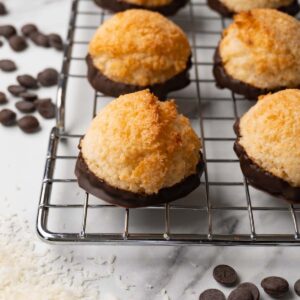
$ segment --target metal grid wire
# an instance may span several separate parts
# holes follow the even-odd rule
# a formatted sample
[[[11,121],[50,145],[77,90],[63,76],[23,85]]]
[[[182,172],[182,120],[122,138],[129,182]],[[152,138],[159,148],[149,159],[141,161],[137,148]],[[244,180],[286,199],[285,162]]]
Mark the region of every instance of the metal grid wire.
[[[71,115],[85,114],[85,127],[99,109],[99,103],[106,104],[110,99],[93,90],[93,101],[85,100],[78,103],[73,99],[71,103],[68,87],[77,89],[80,95],[80,85],[86,85],[86,71],[77,72],[71,65],[84,62],[89,37],[103,21],[111,16],[108,12],[92,6],[92,0],[73,0],[72,9],[62,71],[57,97],[58,110],[56,127],[51,131],[37,219],[37,230],[40,237],[49,242],[117,244],[147,244],[168,245],[181,244],[198,245],[202,244],[223,245],[300,245],[300,239],[297,219],[300,209],[251,188],[241,173],[238,160],[233,153],[232,146],[235,138],[232,132],[232,123],[253,104],[225,90],[218,90],[211,75],[212,55],[216,47],[222,31],[230,21],[222,18],[210,11],[204,0],[191,0],[185,9],[172,19],[184,29],[190,40],[193,52],[193,68],[191,72],[191,88],[173,93],[180,109],[189,116],[193,125],[201,136],[203,143],[203,154],[206,165],[201,186],[191,197],[163,205],[134,209],[125,209],[116,207],[101,201],[82,191],[77,185],[73,171],[77,156],[76,147],[84,132],[74,133],[74,128],[66,124],[66,113],[69,109]],[[84,49],[80,55],[76,50],[78,46]],[[60,154],[60,150],[65,148],[71,151]],[[61,178],[55,174],[58,168],[61,172]],[[76,79],[76,84],[71,85],[70,79]],[[228,149],[229,155],[224,155],[223,149]],[[92,105],[88,112],[86,107]],[[218,115],[214,112],[218,107]],[[58,188],[59,192],[53,192]],[[75,95],[76,99],[81,96]]]

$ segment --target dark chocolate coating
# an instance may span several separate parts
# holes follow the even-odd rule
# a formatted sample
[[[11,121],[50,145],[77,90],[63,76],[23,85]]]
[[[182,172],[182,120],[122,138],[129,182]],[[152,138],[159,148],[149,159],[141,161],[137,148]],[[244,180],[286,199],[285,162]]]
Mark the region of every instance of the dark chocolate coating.
[[[200,161],[197,167],[197,173],[189,176],[181,182],[171,187],[162,189],[156,194],[148,195],[135,193],[113,187],[97,177],[94,173],[90,171],[81,154],[81,152],[78,157],[75,169],[75,174],[78,180],[79,186],[89,193],[105,201],[115,205],[127,208],[146,207],[144,206],[156,205],[173,201],[183,197],[190,193],[200,185],[200,178],[204,168],[203,160],[201,155]]]
[[[128,9],[137,9],[137,8],[141,9],[141,8],[158,12],[164,15],[174,15],[179,9],[183,7],[187,4],[188,0],[174,0],[169,4],[161,6],[157,6],[147,7],[130,3],[127,3],[123,1],[117,0],[94,0],[95,3],[99,6],[105,9],[107,9],[111,11],[116,12],[124,11]]]
[[[249,100],[257,100],[259,96],[264,95],[270,93],[274,93],[288,88],[289,87],[283,86],[273,89],[266,89],[258,88],[254,86],[236,79],[227,73],[224,67],[219,51],[219,45],[216,50],[214,55],[214,59],[213,74],[215,78],[217,87],[222,88],[220,89],[226,88],[230,89],[234,93],[243,95]]]
[[[88,74],[87,76],[90,83],[94,88],[95,90],[99,91],[108,96],[117,97],[123,94],[127,94],[146,89],[148,89],[157,96],[160,100],[164,100],[169,92],[176,90],[181,89],[185,87],[190,84],[189,74],[189,70],[192,64],[191,62],[191,58],[189,58],[186,69],[172,78],[168,80],[164,83],[147,86],[141,86],[122,83],[111,80],[102,73],[94,66],[93,61],[90,55],[87,55],[86,60],[88,68]]]
[[[239,122],[238,120],[234,125],[234,129],[237,136],[234,146],[234,150],[239,158],[242,171],[244,175],[252,186],[258,189],[266,192],[270,194],[284,199],[291,203],[296,204],[300,204],[300,187],[296,187],[292,186],[286,181],[279,177],[278,177],[263,169],[252,160],[247,154],[243,146],[239,144],[240,133]]]
[[[234,13],[227,8],[221,1],[217,0],[207,0],[207,4],[212,10],[216,11],[220,14],[225,17],[232,17]]]
[[[227,7],[221,1],[217,0],[207,0],[207,3],[210,8],[216,11],[220,14],[225,17],[232,17],[235,13],[232,11]],[[299,12],[300,8],[299,3],[298,5],[298,0],[294,0],[291,4],[277,8],[277,10],[278,10],[291,15],[295,15]]]

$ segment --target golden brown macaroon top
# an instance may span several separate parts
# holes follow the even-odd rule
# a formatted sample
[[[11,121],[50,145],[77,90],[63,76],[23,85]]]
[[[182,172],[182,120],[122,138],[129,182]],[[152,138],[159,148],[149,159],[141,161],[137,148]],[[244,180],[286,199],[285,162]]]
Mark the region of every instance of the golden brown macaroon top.
[[[265,96],[261,96],[257,104],[248,111],[240,120],[240,131],[241,137],[239,142],[244,148],[249,157],[263,169],[295,186],[300,187],[300,90],[293,89],[289,89],[273,94],[269,94]]]
[[[174,0],[123,0],[121,1],[126,2],[132,4],[148,7],[161,6],[167,5],[171,3]]]
[[[200,152],[201,143],[186,117],[178,113],[175,102],[171,101],[161,102],[147,90],[121,96],[109,104],[96,116],[81,143],[81,149],[83,157],[89,168],[96,176],[112,186],[118,188],[136,193],[154,194],[163,188],[172,186],[197,172],[196,168],[200,158]]]
[[[280,7],[284,7],[289,5],[295,0],[220,0],[230,11],[238,13],[240,12],[247,11],[257,8],[273,8],[275,9]]]
[[[265,88],[272,89],[280,87],[298,87],[300,83],[300,22],[288,15],[273,9],[255,9],[251,11],[241,13],[235,16],[234,21],[224,32],[219,49],[224,66],[227,73],[236,79],[252,85],[258,88]]]
[[[94,64],[103,74],[113,81],[142,86],[146,86],[164,82],[181,72],[186,68],[191,52],[189,43],[183,31],[175,24],[163,16],[157,13],[140,9],[131,9],[117,14],[100,26],[91,41],[89,47],[89,54],[92,56]]]

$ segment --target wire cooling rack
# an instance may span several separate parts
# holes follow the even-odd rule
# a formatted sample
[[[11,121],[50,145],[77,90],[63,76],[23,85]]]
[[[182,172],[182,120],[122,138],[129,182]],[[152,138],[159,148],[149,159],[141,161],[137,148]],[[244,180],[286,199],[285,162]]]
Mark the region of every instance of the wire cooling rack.
[[[77,145],[95,113],[107,104],[111,99],[93,90],[87,82],[85,60],[88,42],[99,25],[112,15],[96,6],[92,0],[73,0],[71,15],[60,83],[57,95],[58,114],[56,127],[51,131],[37,218],[37,230],[40,237],[49,242],[116,244],[138,244],[173,245],[180,244],[199,245],[203,244],[220,245],[300,245],[298,222],[300,207],[290,205],[255,189],[248,185],[240,170],[239,163],[232,149],[235,137],[232,128],[234,121],[250,107],[252,103],[226,90],[217,90],[212,74],[212,57],[222,31],[231,21],[222,18],[207,7],[205,0],[192,0],[172,20],[184,29],[190,41],[193,52],[193,67],[190,72],[191,84],[185,89],[172,93],[169,98],[175,98],[180,112],[189,117],[192,125],[202,139],[204,156],[206,167],[201,186],[186,198],[164,205],[133,209],[126,209],[113,206],[93,197],[78,187],[74,173],[75,164],[78,152]]]

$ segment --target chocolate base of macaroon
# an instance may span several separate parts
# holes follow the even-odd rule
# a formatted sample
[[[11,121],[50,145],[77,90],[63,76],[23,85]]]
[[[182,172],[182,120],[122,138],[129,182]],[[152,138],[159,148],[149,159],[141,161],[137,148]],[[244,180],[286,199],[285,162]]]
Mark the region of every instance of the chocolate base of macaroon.
[[[292,186],[287,182],[279,177],[278,177],[263,169],[250,158],[247,154],[243,146],[239,144],[240,132],[239,121],[237,121],[234,126],[234,130],[237,136],[237,139],[234,145],[234,150],[239,158],[242,171],[244,175],[247,179],[250,185],[258,189],[266,192],[270,194],[284,199],[293,204],[300,204],[300,187],[296,187]]]
[[[130,3],[127,3],[121,0],[94,0],[95,3],[99,6],[105,9],[115,12],[126,11],[124,10],[131,9],[144,8],[146,7]],[[147,7],[146,9],[158,12],[164,15],[174,15],[179,9],[183,7],[187,4],[188,0],[174,0],[169,4],[161,6],[157,6]]]
[[[201,157],[201,163],[198,164],[197,169],[197,173],[188,177],[181,182],[171,187],[162,189],[156,194],[148,195],[135,193],[113,187],[97,177],[94,173],[90,171],[86,163],[83,158],[81,153],[80,153],[76,164],[75,171],[78,181],[79,186],[89,193],[105,201],[114,205],[129,208],[146,207],[144,206],[156,205],[173,201],[185,196],[197,188],[200,184],[200,178],[204,169],[204,164]]]
[[[191,62],[191,58],[189,58],[186,69],[172,78],[163,83],[146,86],[142,86],[127,84],[119,82],[114,81],[110,79],[102,73],[101,73],[99,69],[94,66],[92,57],[89,55],[87,55],[86,60],[88,68],[88,74],[87,76],[90,83],[94,89],[106,95],[114,97],[118,97],[121,95],[131,93],[142,90],[148,89],[157,96],[160,100],[164,100],[169,92],[183,88],[190,84],[189,74],[189,70],[192,64]]]
[[[207,3],[210,8],[216,11],[220,14],[225,17],[232,17],[235,13],[232,11],[225,5],[219,0],[207,0]],[[298,5],[298,0],[294,0],[291,4],[277,8],[277,10],[278,10],[291,15],[295,15],[299,12],[300,8],[299,3]]]
[[[222,88],[220,89],[227,88],[233,92],[237,94],[244,95],[246,99],[250,100],[254,100],[256,101],[259,96],[264,95],[270,93],[274,93],[288,88],[284,86],[273,89],[258,88],[250,84],[241,81],[234,78],[226,72],[222,59],[219,52],[219,45],[216,50],[214,55],[214,59],[213,74],[215,78],[217,87]]]

